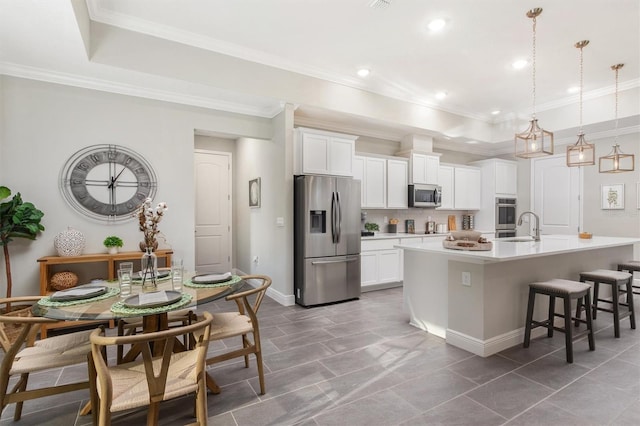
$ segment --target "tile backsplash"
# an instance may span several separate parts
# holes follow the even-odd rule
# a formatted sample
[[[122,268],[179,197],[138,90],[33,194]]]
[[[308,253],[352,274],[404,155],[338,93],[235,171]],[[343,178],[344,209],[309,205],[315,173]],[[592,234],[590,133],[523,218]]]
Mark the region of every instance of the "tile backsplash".
[[[462,215],[469,213],[473,214],[473,212],[429,209],[420,209],[416,208],[412,209],[395,210],[391,209],[380,210],[374,209],[363,209],[362,211],[367,213],[366,222],[377,223],[380,228],[380,232],[388,232],[388,220],[394,218],[399,220],[397,227],[397,233],[406,233],[405,220],[412,219],[415,221],[415,233],[420,234],[424,234],[426,229],[426,221],[431,220],[440,223],[448,224],[448,215],[455,215],[456,219],[456,229],[462,230]],[[364,227],[364,221],[361,226]]]

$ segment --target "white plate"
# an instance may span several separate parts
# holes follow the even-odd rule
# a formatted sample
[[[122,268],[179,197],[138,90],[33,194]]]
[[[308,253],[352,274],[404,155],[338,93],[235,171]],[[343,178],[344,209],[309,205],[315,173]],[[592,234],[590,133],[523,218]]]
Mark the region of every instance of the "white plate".
[[[132,308],[145,308],[163,306],[174,303],[180,300],[182,296],[181,292],[168,290],[170,291],[159,291],[134,295],[129,297],[123,301],[124,306]]]
[[[228,272],[223,274],[203,274],[192,277],[191,281],[195,284],[213,284],[226,282],[231,280],[233,277],[231,273]]]
[[[50,300],[57,301],[69,301],[86,299],[94,297],[99,296],[106,293],[108,287],[104,286],[83,285],[69,289],[55,292],[50,296]]]

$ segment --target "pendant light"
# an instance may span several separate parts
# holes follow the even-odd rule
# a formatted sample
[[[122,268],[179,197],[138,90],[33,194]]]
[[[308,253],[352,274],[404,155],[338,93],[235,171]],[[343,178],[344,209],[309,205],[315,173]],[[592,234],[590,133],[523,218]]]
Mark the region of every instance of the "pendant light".
[[[625,64],[617,64],[610,67],[615,71],[615,132],[614,145],[612,151],[607,155],[599,158],[599,173],[617,173],[630,171],[634,171],[635,159],[634,154],[625,154],[621,152],[618,142],[617,144],[618,130],[618,72]]]
[[[533,112],[528,129],[521,133],[515,133],[515,156],[522,158],[530,158],[553,154],[553,133],[545,130],[539,127],[535,109],[536,95],[536,18],[542,13],[542,8],[535,8],[527,12],[526,16],[532,19],[533,23],[533,41],[532,60],[533,100]]]
[[[566,160],[566,164],[570,167],[591,165],[595,165],[595,146],[586,142],[583,130],[583,52],[583,48],[589,44],[589,40],[583,40],[576,43],[575,47],[580,49],[580,71],[579,120],[580,125],[577,142],[574,145],[567,147]]]

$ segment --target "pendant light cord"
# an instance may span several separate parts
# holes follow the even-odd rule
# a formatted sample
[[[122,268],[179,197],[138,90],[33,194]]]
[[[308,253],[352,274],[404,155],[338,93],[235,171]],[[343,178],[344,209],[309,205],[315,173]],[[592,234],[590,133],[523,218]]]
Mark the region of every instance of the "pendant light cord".
[[[532,79],[533,83],[532,87],[533,109],[533,118],[536,119],[536,25],[537,21],[536,20],[536,16],[533,16],[532,21],[533,19],[533,35],[532,58]]]
[[[583,130],[583,47],[580,47],[580,79],[579,108],[579,115],[580,131],[582,134]]]
[[[614,144],[617,145],[618,129],[618,78],[619,66],[614,66],[615,74],[615,118],[614,139]]]

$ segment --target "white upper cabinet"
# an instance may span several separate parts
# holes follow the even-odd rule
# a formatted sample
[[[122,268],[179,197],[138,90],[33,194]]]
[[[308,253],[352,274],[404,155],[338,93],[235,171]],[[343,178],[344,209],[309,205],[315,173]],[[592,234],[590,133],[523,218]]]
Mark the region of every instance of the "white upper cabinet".
[[[479,168],[455,167],[454,170],[454,208],[468,210],[479,210],[481,207],[481,172]]]
[[[355,141],[358,137],[306,128],[297,128],[296,155],[297,162],[296,174],[317,174],[341,176],[353,176],[353,161],[355,149]]]
[[[454,209],[454,167],[450,166],[441,165],[439,168],[438,177],[438,183],[441,187],[441,205],[438,209]]]
[[[488,159],[470,163],[475,166],[480,167],[482,171],[483,181],[483,188],[491,205],[494,201],[495,197],[517,197],[517,162],[508,160],[498,159]]]
[[[361,208],[408,208],[407,200],[408,182],[408,161],[404,159],[390,159],[381,157],[361,156],[354,156],[353,178],[361,181]]]
[[[439,156],[435,155],[412,153],[410,158],[411,160],[411,171],[410,182],[413,184],[437,184],[438,182]]]
[[[364,183],[361,190],[365,195],[362,207],[371,208],[386,208],[386,179],[387,175],[386,164],[386,160],[381,158],[365,157],[364,179]]]
[[[509,161],[496,161],[495,166],[495,193],[499,195],[507,195],[516,196],[517,192],[517,163]]]
[[[408,208],[408,162],[405,160],[397,160],[387,159],[387,208]]]

